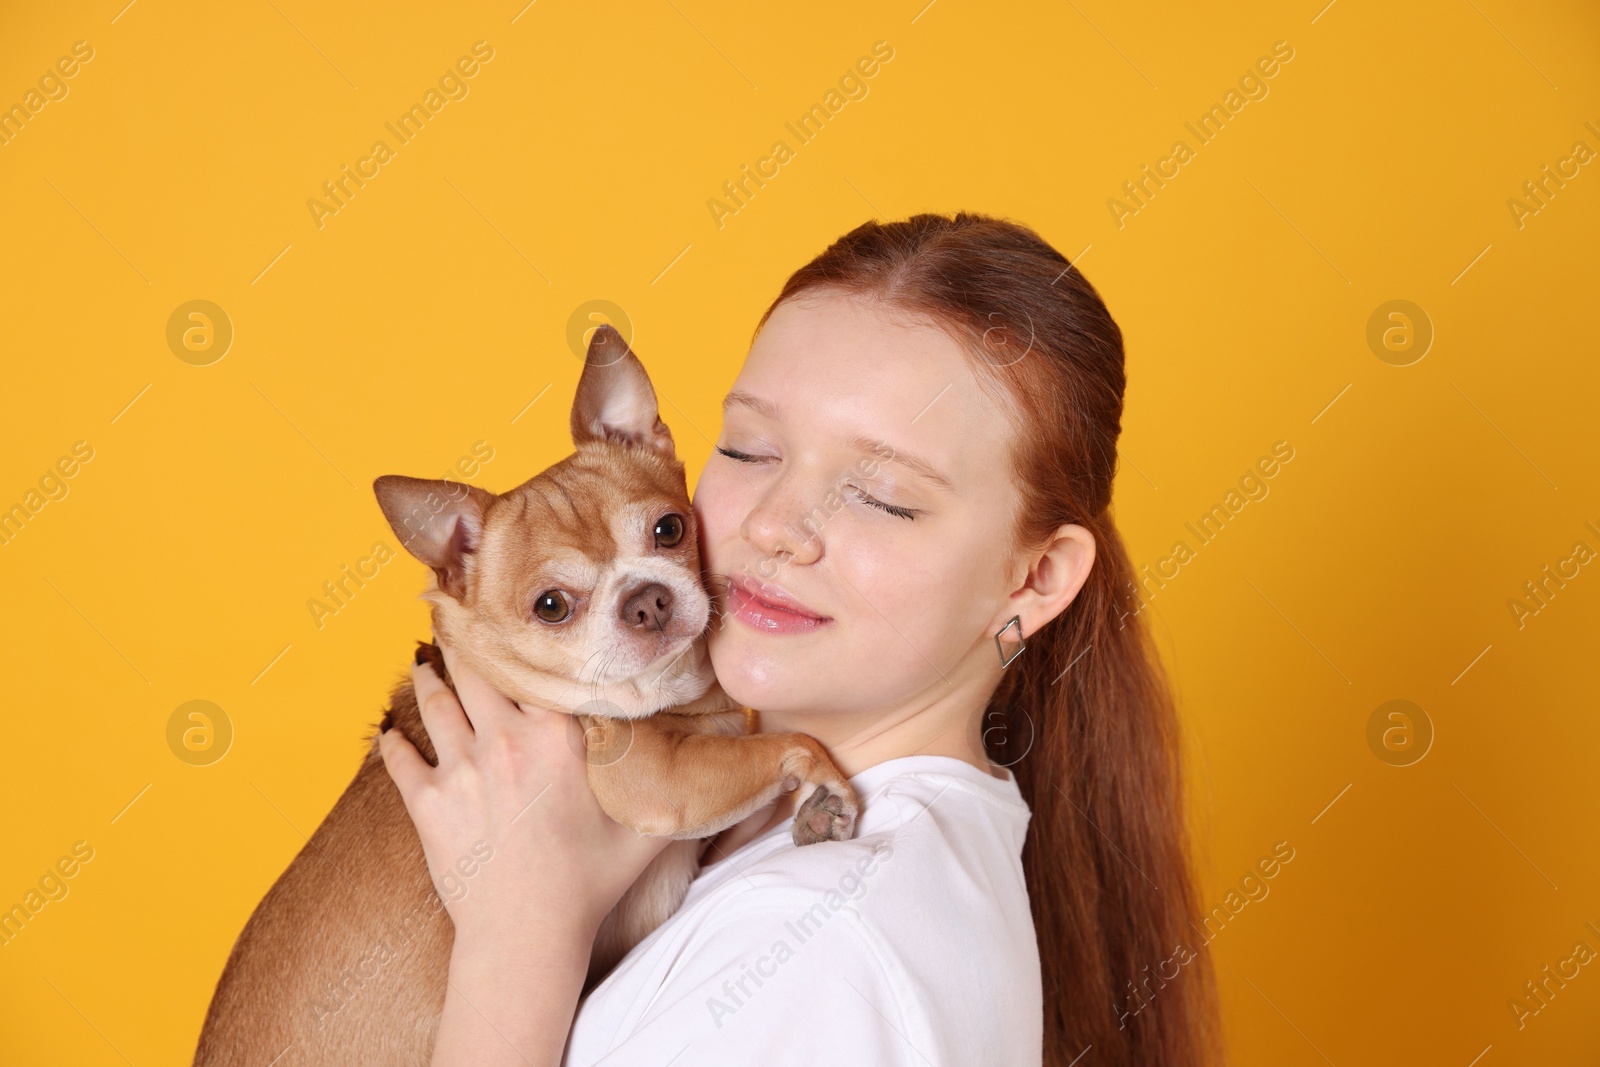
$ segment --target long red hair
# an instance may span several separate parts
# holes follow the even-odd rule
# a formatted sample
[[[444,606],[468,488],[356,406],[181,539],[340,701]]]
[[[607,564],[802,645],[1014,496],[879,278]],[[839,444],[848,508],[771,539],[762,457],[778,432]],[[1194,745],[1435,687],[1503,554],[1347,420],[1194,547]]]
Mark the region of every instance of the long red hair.
[[[1045,1066],[1144,1065],[1202,1067],[1220,1059],[1215,987],[1209,952],[1188,948],[1201,910],[1188,856],[1177,717],[1169,688],[1138,611],[1134,573],[1110,511],[1125,383],[1122,333],[1088,279],[1034,231],[1013,221],[964,212],[949,216],[927,213],[883,225],[871,220],[846,234],[790,277],[757,326],[757,333],[778,304],[809,290],[827,289],[873,297],[892,309],[924,316],[965,344],[983,383],[999,390],[1015,417],[1011,466],[1023,500],[1012,549],[1038,548],[1063,524],[1079,524],[1093,533],[1098,551],[1087,582],[1063,614],[1027,638],[1027,650],[1005,670],[985,716],[988,758],[1011,769],[1032,812],[1023,860],[1042,967]]]

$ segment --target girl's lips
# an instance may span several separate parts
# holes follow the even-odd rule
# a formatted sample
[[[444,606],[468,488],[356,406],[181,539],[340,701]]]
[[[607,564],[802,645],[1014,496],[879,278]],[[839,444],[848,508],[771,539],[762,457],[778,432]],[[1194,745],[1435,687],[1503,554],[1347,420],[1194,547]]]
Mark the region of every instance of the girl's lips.
[[[832,620],[811,613],[785,594],[769,588],[760,590],[742,580],[734,580],[728,585],[728,612],[752,628],[762,632],[778,634],[809,632],[826,624]]]

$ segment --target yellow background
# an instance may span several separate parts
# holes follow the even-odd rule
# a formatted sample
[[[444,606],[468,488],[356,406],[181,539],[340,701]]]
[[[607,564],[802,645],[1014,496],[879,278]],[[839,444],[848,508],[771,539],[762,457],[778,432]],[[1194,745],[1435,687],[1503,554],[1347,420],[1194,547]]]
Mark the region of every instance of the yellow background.
[[[579,367],[564,339],[573,310],[595,298],[624,307],[694,476],[757,317],[789,272],[862,219],[968,208],[1024,220],[1082,266],[1125,330],[1131,374],[1117,512],[1137,563],[1153,563],[1279,439],[1296,457],[1150,601],[1150,615],[1181,692],[1207,905],[1217,904],[1279,840],[1296,855],[1213,943],[1236,1064],[1593,1063],[1600,1049],[1600,966],[1586,966],[1519,1030],[1506,1002],[1600,927],[1595,640],[1600,630],[1600,565],[1589,564],[1519,629],[1507,602],[1581,540],[1600,551],[1594,324],[1600,164],[1590,163],[1519,229],[1505,202],[1600,125],[1600,16],[1591,5],[1460,2],[1196,5],[902,3],[771,8],[708,2],[369,4],[108,2],[9,6],[0,26],[0,104],[19,100],[80,39],[95,55],[0,153],[4,362],[0,506],[14,505],[80,439],[95,455],[0,553],[8,655],[0,906],[10,907],[79,839],[96,855],[0,954],[0,1058],[9,1063],[186,1063],[228,947],[256,902],[340,793],[426,619],[415,561],[393,560],[319,630],[306,602],[390,534],[368,487],[380,473],[439,476],[482,439],[495,451],[473,481],[504,490],[566,453],[566,413]],[[306,205],[480,39],[495,50],[468,87],[319,230]],[[1158,159],[1280,39],[1295,57],[1121,229],[1106,202]],[[1420,304],[1437,332],[1426,358],[1403,368],[1380,361],[1365,341],[1369,315],[1393,298]],[[223,707],[236,734],[220,763],[186,766],[166,746],[168,716],[193,698]],[[191,367],[167,348],[167,318],[195,298],[225,308],[236,337],[220,362]],[[1424,708],[1437,736],[1423,760],[1395,768],[1368,749],[1367,719],[1393,698]],[[895,53],[809,145],[784,130],[880,39]],[[796,157],[719,229],[705,203],[782,137]]]

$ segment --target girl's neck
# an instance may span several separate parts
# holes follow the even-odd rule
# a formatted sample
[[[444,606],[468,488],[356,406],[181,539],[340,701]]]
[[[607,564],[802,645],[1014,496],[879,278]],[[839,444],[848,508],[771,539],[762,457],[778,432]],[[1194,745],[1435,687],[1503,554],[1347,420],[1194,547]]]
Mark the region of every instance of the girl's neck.
[[[984,716],[999,677],[963,677],[954,671],[948,681],[899,707],[848,712],[830,711],[790,710],[783,713],[758,712],[756,730],[772,733],[804,732],[822,743],[845,777],[852,777],[864,769],[894,758],[913,755],[942,755],[964,761],[986,773],[994,774],[983,744]]]
[[[853,716],[757,714],[760,732],[804,732],[821,741],[846,778],[890,759],[915,755],[941,755],[960,760],[996,778],[1006,780],[1007,772],[988,761],[982,743],[983,716],[988,696],[979,702],[938,700],[921,707]],[[746,843],[793,819],[798,801],[808,791],[804,788],[788,793],[708,841],[702,853],[702,866],[709,866]]]

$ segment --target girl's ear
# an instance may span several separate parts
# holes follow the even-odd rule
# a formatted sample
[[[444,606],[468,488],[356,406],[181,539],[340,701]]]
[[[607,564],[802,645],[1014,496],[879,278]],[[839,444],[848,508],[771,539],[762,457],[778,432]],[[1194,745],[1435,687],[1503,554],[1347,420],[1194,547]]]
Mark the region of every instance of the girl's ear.
[[[648,448],[670,458],[675,456],[674,443],[669,429],[660,418],[656,396],[647,372],[617,330],[608,323],[597,328],[590,340],[571,415],[571,430],[575,445],[601,440]]]
[[[992,632],[1003,626],[1013,617],[1019,617],[1024,639],[1036,632],[1064,611],[1081,589],[1089,574],[1095,559],[1096,543],[1093,534],[1083,526],[1068,524],[1059,527],[1048,544],[1029,558],[1027,568],[1020,585],[1007,596],[1002,615],[993,620]]]

